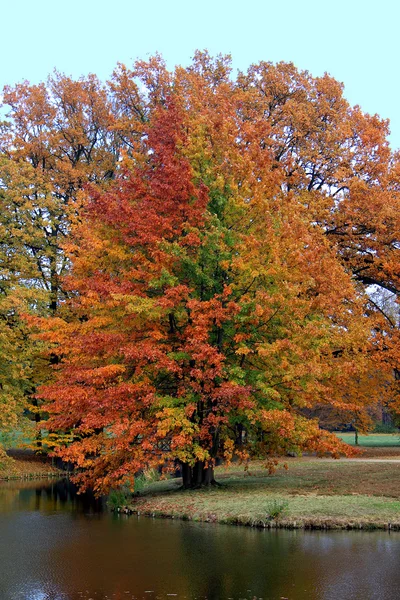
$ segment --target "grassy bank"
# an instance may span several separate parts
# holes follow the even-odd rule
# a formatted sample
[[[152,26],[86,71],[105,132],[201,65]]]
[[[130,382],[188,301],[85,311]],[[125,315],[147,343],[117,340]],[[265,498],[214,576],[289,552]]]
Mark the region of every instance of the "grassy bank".
[[[9,451],[6,455],[3,451],[0,455],[0,480],[21,479],[34,478],[51,477],[60,476],[60,471],[51,465],[51,459],[44,457],[37,456],[32,452],[24,450]]]
[[[216,476],[222,487],[192,491],[180,491],[181,480],[168,480],[150,484],[129,506],[129,511],[145,515],[265,527],[387,529],[400,530],[400,461],[392,460],[387,462],[345,461],[306,459],[289,459],[289,470],[280,469],[270,477],[259,463],[253,463],[248,474],[238,467],[217,468]]]

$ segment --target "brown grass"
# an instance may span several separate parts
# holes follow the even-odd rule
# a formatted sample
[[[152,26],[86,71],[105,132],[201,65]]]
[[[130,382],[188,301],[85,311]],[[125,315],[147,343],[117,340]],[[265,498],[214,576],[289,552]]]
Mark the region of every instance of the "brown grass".
[[[400,447],[360,447],[361,452],[360,457],[365,458],[369,457],[370,458],[400,458]]]

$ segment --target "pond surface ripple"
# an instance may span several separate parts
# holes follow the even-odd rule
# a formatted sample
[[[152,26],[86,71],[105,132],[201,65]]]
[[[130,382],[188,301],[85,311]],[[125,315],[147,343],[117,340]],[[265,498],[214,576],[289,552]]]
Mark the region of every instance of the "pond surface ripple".
[[[103,503],[88,495],[79,497],[67,481],[49,482],[31,482],[0,483],[0,600],[195,600],[260,600],[398,600],[400,596],[400,532],[315,532],[272,530],[255,530],[242,527],[120,516],[107,512]]]

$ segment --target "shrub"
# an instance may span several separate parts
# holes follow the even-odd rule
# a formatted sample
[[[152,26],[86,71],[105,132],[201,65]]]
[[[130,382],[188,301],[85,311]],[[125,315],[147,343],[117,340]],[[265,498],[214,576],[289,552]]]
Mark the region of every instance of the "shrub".
[[[135,477],[134,484],[134,494],[140,494],[146,487],[146,486],[150,484],[160,480],[160,473],[155,469],[151,469],[144,471]]]
[[[392,434],[397,433],[400,431],[399,430],[395,425],[391,424],[377,423],[374,428],[374,433],[381,433]]]
[[[111,510],[115,510],[127,504],[127,497],[121,488],[117,490],[111,490],[110,494],[109,494],[107,502]]]
[[[277,520],[283,516],[287,515],[289,507],[288,501],[284,500],[279,500],[275,499],[267,504],[267,518],[270,520]]]

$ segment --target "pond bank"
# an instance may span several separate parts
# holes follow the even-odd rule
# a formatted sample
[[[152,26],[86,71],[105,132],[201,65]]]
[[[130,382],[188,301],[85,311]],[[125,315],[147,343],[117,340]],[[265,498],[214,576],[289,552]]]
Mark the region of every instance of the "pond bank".
[[[143,512],[131,506],[127,506],[122,509],[121,513],[152,518],[174,519],[188,521],[214,523],[268,529],[284,529],[291,530],[296,529],[325,531],[340,530],[344,530],[348,531],[353,530],[372,531],[376,530],[397,532],[400,531],[400,520],[393,522],[385,522],[370,520],[358,520],[336,519],[326,518],[322,517],[317,519],[311,518],[301,518],[297,520],[285,519],[244,519],[239,516],[235,517],[218,517],[218,515],[211,513],[203,517],[197,515],[193,517],[189,516],[185,513],[176,513],[172,514],[159,511],[152,512],[148,511]]]
[[[62,471],[52,465],[52,461],[48,457],[36,455],[33,451],[25,449],[8,450],[6,454],[1,453],[0,458],[0,481],[6,481],[14,479],[33,479],[53,477],[59,477],[63,475]]]
[[[154,482],[146,486],[141,495],[123,502],[122,513],[199,522],[209,522],[272,529],[311,529],[326,530],[339,529],[400,531],[400,455],[391,452],[384,455],[381,449],[368,459],[342,460],[317,459],[308,457],[286,459],[289,469],[279,468],[273,476],[267,474],[261,463],[253,462],[247,472],[237,465],[216,468],[216,477],[221,487],[197,490],[182,490],[180,478]],[[51,478],[66,476],[64,472],[52,466],[51,459],[34,455],[33,451],[13,450],[0,464],[0,480]]]
[[[210,522],[266,528],[309,529],[344,529],[367,530],[378,529],[392,531],[400,531],[400,465],[398,461],[368,461],[323,460],[304,458],[288,460],[289,470],[279,469],[274,475],[268,475],[259,463],[253,463],[247,473],[237,467],[216,468],[216,476],[222,487],[196,490],[181,490],[181,479],[167,480],[149,484],[141,495],[126,503],[119,511],[130,514],[205,522]]]

